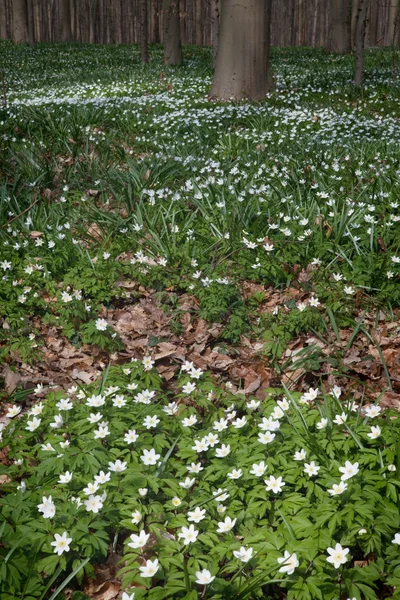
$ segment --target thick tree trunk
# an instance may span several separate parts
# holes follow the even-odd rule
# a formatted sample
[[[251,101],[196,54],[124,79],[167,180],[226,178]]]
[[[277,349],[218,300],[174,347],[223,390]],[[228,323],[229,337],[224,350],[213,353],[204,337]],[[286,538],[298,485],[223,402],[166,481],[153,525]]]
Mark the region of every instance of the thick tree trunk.
[[[365,34],[369,0],[359,0],[357,16],[355,41],[356,45],[356,58],[355,69],[354,84],[357,86],[361,86],[364,76],[364,56]]]
[[[148,9],[147,0],[141,0],[140,30],[141,55],[142,63],[149,63],[148,33]]]
[[[58,33],[59,37],[59,41],[64,42],[70,42],[72,39],[71,14],[71,9],[70,0],[58,0],[59,8],[59,31]]]
[[[219,38],[220,19],[219,8],[219,0],[211,0],[211,15],[210,13],[211,21],[211,40],[213,51],[213,68],[215,68],[216,64],[218,50]]]
[[[17,43],[27,43],[29,40],[28,15],[27,6],[27,0],[13,0],[12,8],[13,10],[13,41]]]
[[[164,34],[163,38],[164,46],[164,61],[166,65],[182,65],[182,51],[180,33],[179,0],[163,0],[163,24]]]
[[[233,99],[238,100],[246,99],[255,100],[262,100],[270,88],[269,81],[268,44],[267,25],[268,17],[267,3],[263,0],[222,0],[221,7],[221,23],[219,45],[216,68],[209,97],[225,100]]]
[[[327,45],[326,49],[330,52],[335,53],[349,53],[351,50],[351,31],[349,19],[351,18],[350,13],[350,7],[349,0],[332,0],[330,7],[329,27]]]

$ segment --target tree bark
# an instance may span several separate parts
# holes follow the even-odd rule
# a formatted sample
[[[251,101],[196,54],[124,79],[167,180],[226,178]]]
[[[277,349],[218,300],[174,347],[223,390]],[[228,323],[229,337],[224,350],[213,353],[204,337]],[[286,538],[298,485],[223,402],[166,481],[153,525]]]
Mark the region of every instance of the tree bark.
[[[266,48],[266,59],[267,81],[267,90],[272,91],[275,87],[275,83],[272,75],[272,71],[270,65],[270,59],[271,37],[271,32],[272,10],[272,0],[265,0],[265,22],[266,42],[265,40]]]
[[[268,3],[264,0],[222,0],[221,7],[221,23],[219,45],[216,67],[209,97],[225,100],[241,100],[245,99],[256,100],[262,100],[270,89],[268,53],[268,45],[269,37],[267,33],[268,15]]]
[[[27,43],[29,40],[28,15],[27,6],[27,0],[13,0],[12,8],[13,10],[13,41],[17,43]]]
[[[369,46],[376,46],[377,41],[378,37],[377,32],[378,34],[378,0],[370,0],[370,5],[369,30]]]
[[[351,50],[351,30],[350,25],[351,13],[350,15],[351,6],[348,0],[332,0],[330,7],[329,27],[327,45],[326,49],[330,52],[335,53],[349,53]]]
[[[398,9],[398,0],[390,0],[389,8],[388,29],[388,45],[393,46],[395,45],[396,29]]]
[[[290,0],[289,8],[290,30],[290,46],[295,46],[296,34],[295,22],[296,12],[296,0]]]
[[[71,14],[70,0],[58,0],[59,8],[58,14],[59,14],[59,29],[58,33],[59,37],[59,41],[64,42],[70,42],[72,39]]]
[[[157,0],[153,0],[153,43],[160,43],[159,18],[159,1]]]
[[[203,0],[196,0],[196,13],[195,32],[196,40],[195,38],[196,45],[202,45],[203,43],[204,18],[204,13]]]
[[[6,40],[7,38],[7,21],[6,8],[6,4],[5,0],[0,0],[0,40]]]
[[[180,31],[179,0],[163,0],[163,18],[164,34],[163,38],[164,44],[164,61],[166,65],[181,65],[183,61],[182,54]]]
[[[356,25],[355,41],[356,47],[356,58],[355,69],[354,84],[357,86],[361,86],[364,78],[364,56],[365,34],[369,0],[359,0],[358,7]]]
[[[30,44],[32,48],[35,44],[35,39],[34,16],[34,9],[33,0],[27,0],[26,7],[27,5],[27,10],[28,30],[29,44]]]
[[[141,55],[142,63],[149,63],[148,33],[148,9],[147,0],[141,0],[140,30]]]
[[[357,18],[358,12],[359,0],[351,0],[351,49],[354,50],[356,46],[356,32]]]
[[[213,68],[215,68],[216,64],[218,50],[219,38],[220,19],[219,10],[219,0],[211,0],[211,15],[210,13],[211,21],[211,37],[213,53]]]
[[[314,0],[315,4],[314,5],[313,17],[312,36],[311,45],[316,48],[317,42],[316,43],[317,38],[317,28],[318,22],[319,8],[319,0]]]

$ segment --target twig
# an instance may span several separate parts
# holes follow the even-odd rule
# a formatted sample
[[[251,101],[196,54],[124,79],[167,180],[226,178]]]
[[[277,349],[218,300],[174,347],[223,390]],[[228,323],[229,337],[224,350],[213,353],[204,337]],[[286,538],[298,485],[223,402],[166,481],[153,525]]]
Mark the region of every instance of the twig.
[[[7,104],[6,85],[5,72],[6,71],[2,70],[2,91],[3,99],[2,97],[3,104],[3,108],[6,109],[7,109]]]
[[[15,220],[21,217],[35,205],[36,205],[40,198],[38,197],[36,200],[23,211],[19,214],[15,216],[1,227],[0,229],[3,229]]]

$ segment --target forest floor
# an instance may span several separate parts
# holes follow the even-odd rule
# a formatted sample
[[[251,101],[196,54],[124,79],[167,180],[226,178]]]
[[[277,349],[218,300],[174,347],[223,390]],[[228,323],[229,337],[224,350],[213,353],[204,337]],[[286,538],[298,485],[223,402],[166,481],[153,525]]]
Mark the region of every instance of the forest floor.
[[[183,68],[164,68],[161,48],[152,48],[150,65],[141,65],[137,48],[41,45],[33,49],[1,43],[0,52],[5,81],[0,118],[0,376],[0,414],[5,444],[1,452],[4,526],[0,556],[8,558],[0,569],[0,600],[67,597],[106,600],[121,597],[121,582],[140,598],[208,598],[395,598],[400,573],[391,538],[398,529],[400,451],[395,433],[400,402],[400,150],[399,54],[377,48],[366,51],[367,77],[362,91],[351,85],[353,58],[309,49],[273,49],[272,58],[277,88],[263,103],[220,103],[206,99],[212,76],[209,49],[186,48]],[[185,540],[187,520],[174,509],[191,507],[188,480],[177,483],[199,454],[190,444],[216,420],[224,448],[211,459],[214,443],[207,442],[193,509],[230,483],[228,509],[242,529],[221,537],[209,532],[224,512],[216,509],[195,544]],[[120,409],[127,404],[121,390],[151,412],[126,415],[135,432],[144,429],[138,449],[153,448],[164,457],[155,474],[142,471],[154,462],[139,461],[139,452],[122,447]],[[335,495],[326,492],[339,465],[354,459],[367,469],[339,509]],[[246,467],[268,458],[267,475],[286,473],[287,492],[282,506],[268,498],[268,485],[258,489]],[[111,458],[130,467],[118,485],[107,490],[108,499],[90,493],[89,479]],[[320,554],[336,542],[350,547],[352,559],[339,574]],[[37,502],[45,494],[57,499],[58,519],[46,529],[37,524]],[[106,507],[98,521],[87,507],[86,518],[71,513],[71,500],[82,493],[78,511],[87,495]],[[53,554],[48,534],[71,533],[72,553]],[[130,551],[128,531],[140,531],[142,524],[151,535],[149,549],[139,556],[135,532]],[[277,574],[277,560],[286,548],[300,565]],[[139,570],[156,556],[161,566],[153,585]],[[77,462],[73,439],[79,439],[94,462]],[[93,439],[96,407],[113,400]],[[23,561],[24,539],[36,548],[34,566]],[[217,577],[203,587],[196,579],[205,567]],[[312,462],[299,472],[297,455],[302,448]],[[29,424],[43,413],[43,403],[55,421]],[[62,402],[66,395],[73,401],[77,418],[70,417]],[[60,447],[57,458],[46,458],[46,445],[66,444]],[[246,452],[241,456],[239,432],[246,424]],[[282,436],[278,454],[269,445],[278,434]],[[387,520],[374,529],[372,524],[385,510]],[[385,415],[368,429],[374,410]],[[142,500],[137,490],[150,489],[149,502]],[[254,557],[238,548],[238,539],[255,553]],[[184,423],[168,421],[178,411]],[[278,427],[287,410],[292,416]],[[79,579],[65,580],[71,570]],[[150,405],[153,390],[159,404]],[[236,447],[235,460],[225,458]],[[357,534],[366,526],[366,538]]]

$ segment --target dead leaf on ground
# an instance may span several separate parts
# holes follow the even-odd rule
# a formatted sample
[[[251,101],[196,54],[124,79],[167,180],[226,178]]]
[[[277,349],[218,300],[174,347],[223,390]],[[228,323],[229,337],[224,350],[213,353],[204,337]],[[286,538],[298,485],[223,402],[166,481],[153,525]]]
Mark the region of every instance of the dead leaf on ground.
[[[383,408],[390,408],[398,410],[400,413],[400,394],[390,391],[386,391],[383,395],[380,400],[379,405]]]
[[[89,578],[84,582],[83,591],[91,600],[112,600],[118,597],[121,587],[121,583],[116,579],[117,573],[117,567],[112,564],[105,564],[103,565],[96,565],[95,568],[96,574],[95,578]]]
[[[91,383],[94,377],[94,373],[92,372],[79,371],[76,369],[74,369],[71,374],[72,379],[78,379],[82,381],[87,384]]]
[[[174,344],[167,342],[160,342],[157,346],[159,351],[154,357],[155,360],[160,360],[164,358],[171,357],[171,356],[178,357],[184,360],[185,355],[185,351],[181,349]]]
[[[21,376],[17,373],[11,370],[11,368],[7,365],[5,365],[1,374],[4,379],[4,385],[5,389],[8,394],[12,394],[14,392],[21,380]]]
[[[192,344],[194,343],[199,344],[207,341],[210,335],[208,330],[209,326],[207,322],[203,319],[199,319],[199,320],[194,331],[184,338],[186,344]]]

